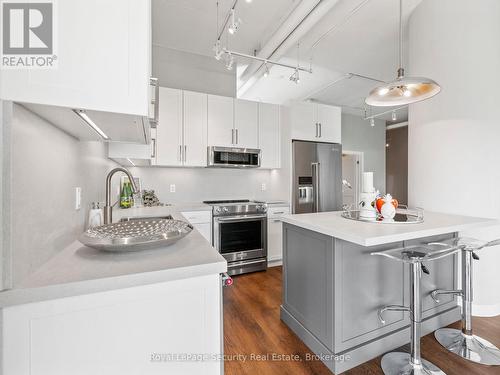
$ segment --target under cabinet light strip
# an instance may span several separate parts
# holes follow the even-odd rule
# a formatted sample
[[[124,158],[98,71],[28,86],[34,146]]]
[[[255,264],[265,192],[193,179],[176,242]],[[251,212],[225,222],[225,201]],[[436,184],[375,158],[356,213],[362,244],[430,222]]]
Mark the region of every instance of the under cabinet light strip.
[[[74,114],[75,113],[83,120],[97,133],[105,140],[109,140],[109,138],[93,121],[86,113],[84,110],[79,110],[73,109]]]

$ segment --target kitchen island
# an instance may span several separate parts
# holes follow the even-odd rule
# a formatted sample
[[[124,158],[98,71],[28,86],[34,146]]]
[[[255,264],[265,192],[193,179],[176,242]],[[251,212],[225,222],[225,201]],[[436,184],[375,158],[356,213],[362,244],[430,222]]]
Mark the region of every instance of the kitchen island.
[[[379,322],[377,311],[385,305],[409,305],[409,274],[407,265],[382,257],[370,256],[371,252],[444,240],[457,236],[459,232],[483,226],[497,224],[494,220],[426,212],[424,222],[419,224],[389,224],[358,222],[341,217],[341,212],[324,212],[283,216],[283,296],[280,317],[324,363],[333,373],[338,374],[409,342],[409,320],[407,312],[390,312],[385,314],[386,324]],[[423,335],[460,319],[460,309],[453,297],[448,296],[437,303],[430,297],[430,291],[437,289],[456,289],[458,278],[457,256],[450,256],[425,265],[431,273],[422,277]]]
[[[32,374],[154,374],[206,374],[219,375],[223,373],[222,300],[221,274],[227,271],[227,262],[195,228],[191,233],[171,246],[129,253],[108,253],[89,248],[76,241],[47,262],[18,286],[0,293],[2,356],[1,374],[27,375]],[[114,222],[123,217],[151,217],[171,215],[174,219],[186,220],[175,206],[166,207],[120,210],[114,212]]]

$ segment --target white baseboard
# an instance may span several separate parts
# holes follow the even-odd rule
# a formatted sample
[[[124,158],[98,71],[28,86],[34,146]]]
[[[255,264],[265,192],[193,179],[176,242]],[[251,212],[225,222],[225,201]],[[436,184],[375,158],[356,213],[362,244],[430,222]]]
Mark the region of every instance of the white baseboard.
[[[282,266],[282,258],[279,258],[275,259],[268,259],[268,267],[271,267]]]
[[[499,316],[500,314],[500,303],[496,303],[498,304],[488,305],[479,305],[473,304],[472,309],[472,314],[473,316],[484,317],[492,317]]]
[[[480,305],[472,303],[472,316],[481,317],[492,317],[499,316],[500,314],[500,303],[496,304],[488,305]],[[459,295],[456,299],[457,305],[461,307],[462,305],[462,299]]]

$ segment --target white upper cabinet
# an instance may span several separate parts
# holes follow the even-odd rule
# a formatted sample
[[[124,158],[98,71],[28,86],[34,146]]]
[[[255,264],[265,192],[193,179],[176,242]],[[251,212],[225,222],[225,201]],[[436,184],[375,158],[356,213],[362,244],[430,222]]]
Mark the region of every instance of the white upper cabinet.
[[[235,99],[234,102],[234,138],[233,145],[240,148],[250,148],[254,149],[258,148],[258,123],[259,119],[258,112],[258,103],[250,101]]]
[[[13,101],[145,116],[149,115],[151,63],[151,0],[72,0],[57,2],[56,22],[58,26],[54,34],[57,58],[57,67],[53,69],[10,69],[1,71],[0,98]]]
[[[207,165],[207,94],[185,91],[183,93],[183,136],[183,166],[196,166],[203,167]]]
[[[291,107],[291,119],[292,129],[291,133],[292,139],[304,140],[322,142],[341,143],[341,109],[337,107],[313,103],[299,103]]]
[[[341,143],[341,108],[339,107],[317,104],[317,121],[319,125],[319,137],[320,141],[326,142],[337,143]]]
[[[259,147],[261,150],[261,168],[265,168],[269,169],[280,168],[280,107],[277,105],[261,103],[259,105]]]
[[[183,156],[183,94],[181,90],[160,87],[159,100],[159,120],[156,131],[156,165],[169,166],[182,166]]]
[[[234,102],[233,98],[212,95],[208,95],[208,146],[227,146],[229,147],[234,146],[235,139],[234,124]]]

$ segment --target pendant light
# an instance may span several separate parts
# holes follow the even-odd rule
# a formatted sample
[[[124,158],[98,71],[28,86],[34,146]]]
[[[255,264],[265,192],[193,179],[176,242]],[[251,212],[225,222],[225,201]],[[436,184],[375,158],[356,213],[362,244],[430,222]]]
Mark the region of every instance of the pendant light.
[[[421,101],[432,97],[440,92],[441,88],[438,83],[431,79],[423,77],[405,77],[402,65],[403,55],[403,41],[402,8],[402,0],[400,0],[399,29],[399,67],[396,80],[373,89],[365,100],[366,104],[373,106],[391,106],[406,105]]]

